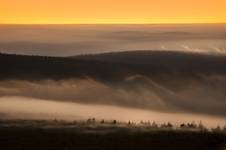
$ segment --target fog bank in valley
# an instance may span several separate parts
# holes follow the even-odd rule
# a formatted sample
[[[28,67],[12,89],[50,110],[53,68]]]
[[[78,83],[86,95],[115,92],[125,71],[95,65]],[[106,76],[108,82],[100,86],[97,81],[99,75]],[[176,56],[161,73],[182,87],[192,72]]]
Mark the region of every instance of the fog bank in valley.
[[[107,119],[137,120],[154,120],[164,122],[164,121],[181,122],[196,120],[203,120],[207,122],[209,117],[213,122],[207,123],[211,125],[219,123],[224,123],[226,111],[225,112],[226,105],[224,87],[226,84],[225,77],[208,77],[208,83],[215,82],[219,86],[214,86],[214,83],[210,86],[207,86],[201,82],[194,81],[190,84],[183,87],[183,90],[176,92],[150,79],[150,78],[139,75],[133,75],[135,76],[128,77],[118,85],[114,85],[113,83],[104,83],[90,78],[84,79],[72,79],[56,81],[54,80],[30,81],[18,80],[8,80],[0,81],[0,113],[4,114],[5,117],[22,118],[52,118],[71,119],[75,118],[78,119],[91,117],[95,117]],[[221,82],[221,86],[216,82]],[[213,88],[218,88],[215,92]]]
[[[13,97],[0,97],[0,114],[1,118],[12,119],[42,119],[53,120],[55,119],[71,121],[76,120],[85,120],[91,117],[95,117],[98,120],[104,119],[109,121],[115,119],[119,121],[125,122],[132,121],[138,123],[142,120],[145,121],[154,121],[158,123],[163,123],[170,122],[178,126],[182,123],[190,122],[194,122],[199,123],[201,119],[203,124],[207,127],[215,127],[218,125],[222,125],[222,126],[226,124],[226,118],[206,115],[201,115],[186,113],[170,113],[158,112],[150,110],[146,110],[131,108],[122,107],[106,105],[83,104],[68,102],[57,102],[53,100],[45,100],[30,98],[21,97],[17,97],[11,96]]]

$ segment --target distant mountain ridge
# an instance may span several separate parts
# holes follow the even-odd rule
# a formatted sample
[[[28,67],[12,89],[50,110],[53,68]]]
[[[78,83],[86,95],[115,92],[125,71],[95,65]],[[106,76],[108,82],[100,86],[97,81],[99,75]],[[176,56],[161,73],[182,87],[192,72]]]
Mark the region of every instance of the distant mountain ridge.
[[[182,75],[191,74],[195,74],[199,73],[204,74],[226,74],[226,56],[211,55],[191,53],[180,52],[158,51],[129,51],[127,52],[119,52],[99,54],[85,55],[80,55],[72,57],[54,57],[32,56],[18,55],[4,54],[0,54],[0,64],[1,72],[0,79],[9,78],[39,79],[46,78],[59,79],[79,77],[104,78],[108,79],[119,78],[127,76],[131,74],[140,74],[148,76],[158,74],[184,74]]]
[[[206,53],[183,52],[181,51],[156,51],[138,50],[136,51],[129,51],[115,52],[111,52],[96,54],[89,54],[79,55],[73,56],[73,58],[89,60],[96,60],[101,61],[114,62],[132,64],[151,64],[156,62],[163,63],[168,61],[172,61],[178,63],[178,61],[216,61],[217,58],[220,61],[226,59],[226,55],[214,55]]]

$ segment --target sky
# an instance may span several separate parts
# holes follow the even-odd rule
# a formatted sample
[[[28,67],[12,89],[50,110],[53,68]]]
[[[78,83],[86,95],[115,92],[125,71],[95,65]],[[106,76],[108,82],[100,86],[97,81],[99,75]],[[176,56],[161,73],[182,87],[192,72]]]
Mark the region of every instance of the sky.
[[[0,24],[127,24],[134,23],[132,24],[177,23],[226,23],[226,0],[65,0],[61,1],[51,0],[0,0]]]

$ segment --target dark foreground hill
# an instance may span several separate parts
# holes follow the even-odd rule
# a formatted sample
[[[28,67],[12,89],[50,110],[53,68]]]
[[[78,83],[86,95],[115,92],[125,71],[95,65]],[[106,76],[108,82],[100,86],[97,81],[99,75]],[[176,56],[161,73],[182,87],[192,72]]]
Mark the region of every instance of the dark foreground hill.
[[[203,132],[181,131],[161,131],[161,130],[145,132],[143,131],[132,131],[124,129],[116,128],[113,131],[104,133],[101,132],[102,128],[95,131],[95,129],[90,129],[91,132],[85,132],[78,128],[65,127],[57,128],[59,127],[53,128],[25,127],[9,127],[0,127],[0,145],[2,150],[24,150],[28,149],[37,150],[141,150],[145,149],[162,150],[224,150],[226,146],[226,135],[219,133]]]

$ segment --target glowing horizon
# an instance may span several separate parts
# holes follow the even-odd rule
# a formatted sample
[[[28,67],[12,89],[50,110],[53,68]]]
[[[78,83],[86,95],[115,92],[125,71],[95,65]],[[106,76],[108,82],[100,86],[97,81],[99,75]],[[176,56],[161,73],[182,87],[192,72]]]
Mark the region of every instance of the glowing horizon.
[[[38,1],[30,0],[0,0],[0,24],[170,24],[205,23],[226,23],[226,0],[217,0],[213,2],[212,0],[200,0],[196,1],[192,0],[191,1],[185,0],[173,0],[169,1],[161,0],[142,0],[136,1],[122,0],[124,1],[116,0],[97,0],[93,1],[79,0],[66,0],[59,2],[52,0],[42,0]]]

